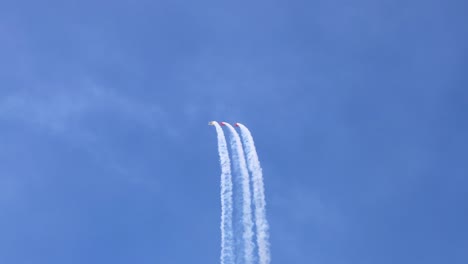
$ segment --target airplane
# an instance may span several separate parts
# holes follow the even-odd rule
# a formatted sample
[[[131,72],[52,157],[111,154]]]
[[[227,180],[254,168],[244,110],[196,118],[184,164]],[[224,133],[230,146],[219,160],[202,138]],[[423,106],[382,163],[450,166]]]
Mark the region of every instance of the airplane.
[[[216,121],[212,121],[207,124],[209,125],[215,125],[216,123]],[[227,124],[224,122],[220,122],[218,123],[222,126],[225,126]]]
[[[235,123],[235,126],[238,127],[239,127],[239,123]]]

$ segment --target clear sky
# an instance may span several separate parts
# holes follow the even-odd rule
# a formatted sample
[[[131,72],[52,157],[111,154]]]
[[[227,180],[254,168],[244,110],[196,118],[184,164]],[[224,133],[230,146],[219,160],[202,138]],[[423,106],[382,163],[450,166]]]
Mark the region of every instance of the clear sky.
[[[212,1],[148,0],[80,1],[54,0],[47,1],[0,0],[0,264],[218,263],[220,238],[219,168],[215,129],[206,125],[211,120],[245,123],[253,133],[264,171],[271,235],[273,263],[360,264],[464,264],[468,263],[468,6],[467,0],[406,0]]]

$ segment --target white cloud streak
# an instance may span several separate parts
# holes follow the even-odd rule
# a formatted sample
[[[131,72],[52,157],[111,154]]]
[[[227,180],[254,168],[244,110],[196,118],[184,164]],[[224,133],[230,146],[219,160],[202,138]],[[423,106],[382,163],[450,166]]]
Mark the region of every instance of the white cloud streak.
[[[253,193],[253,198],[255,209],[255,220],[257,236],[257,243],[258,247],[260,264],[266,264],[270,263],[269,225],[266,216],[266,206],[264,186],[263,175],[253,138],[249,130],[243,125],[239,124],[244,145],[247,161],[248,168],[252,175]]]
[[[65,86],[71,86],[70,89],[60,89],[56,87],[52,88],[42,89],[42,92],[36,92],[32,89],[24,90],[7,95],[0,100],[0,119],[19,121],[56,133],[61,133],[70,132],[71,127],[76,128],[75,124],[100,111],[105,111],[115,113],[120,116],[134,121],[151,129],[166,128],[166,133],[169,128],[163,126],[167,126],[167,118],[165,113],[162,108],[155,104],[144,104],[132,100],[118,93],[100,86],[90,81],[83,81],[79,83]],[[79,129],[83,129],[82,125]]]
[[[231,136],[231,148],[233,152],[233,161],[239,168],[240,176],[242,179],[242,200],[243,230],[243,245],[245,264],[252,264],[254,257],[253,253],[254,251],[255,245],[253,241],[253,227],[252,212],[251,203],[250,180],[243,149],[240,137],[236,130],[228,123],[224,122],[228,128],[230,132]]]
[[[218,149],[220,160],[222,173],[221,174],[221,222],[221,257],[220,255],[221,264],[233,264],[235,259],[234,251],[233,234],[233,188],[231,170],[231,164],[226,141],[224,133],[221,127],[215,121],[214,126],[216,127],[218,144]]]

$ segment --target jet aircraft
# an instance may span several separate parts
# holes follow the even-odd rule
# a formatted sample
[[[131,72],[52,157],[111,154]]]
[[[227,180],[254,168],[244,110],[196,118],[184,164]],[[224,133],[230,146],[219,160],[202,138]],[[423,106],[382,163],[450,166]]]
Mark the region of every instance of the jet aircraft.
[[[210,125],[216,125],[214,124],[218,122],[215,121],[211,121],[207,124]],[[226,122],[220,122],[218,123],[222,126],[225,126],[226,124]]]

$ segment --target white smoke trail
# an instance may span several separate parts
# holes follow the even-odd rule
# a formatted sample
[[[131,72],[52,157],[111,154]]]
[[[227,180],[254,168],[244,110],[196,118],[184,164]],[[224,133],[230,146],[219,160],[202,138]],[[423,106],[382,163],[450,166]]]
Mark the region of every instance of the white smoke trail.
[[[232,221],[233,211],[232,186],[231,165],[224,132],[217,122],[212,123],[216,127],[218,144],[218,149],[221,166],[221,215],[221,257],[220,255],[221,264],[234,264],[235,254],[234,255],[233,236],[233,225]]]
[[[231,148],[233,151],[233,157],[234,161],[238,163],[239,167],[240,174],[242,178],[242,201],[243,235],[243,245],[245,264],[252,264],[253,262],[254,243],[253,240],[253,226],[252,215],[251,202],[250,183],[249,174],[247,168],[246,162],[240,137],[236,130],[228,123],[224,123],[228,128],[232,135],[231,140]]]
[[[253,191],[253,196],[254,200],[257,237],[257,241],[259,253],[259,264],[269,264],[270,262],[269,225],[266,216],[266,206],[264,186],[262,170],[260,164],[256,150],[253,138],[249,130],[243,124],[237,123],[240,128],[245,150],[247,159],[248,168],[252,175]]]

